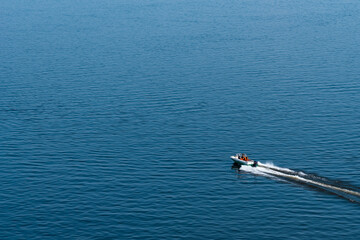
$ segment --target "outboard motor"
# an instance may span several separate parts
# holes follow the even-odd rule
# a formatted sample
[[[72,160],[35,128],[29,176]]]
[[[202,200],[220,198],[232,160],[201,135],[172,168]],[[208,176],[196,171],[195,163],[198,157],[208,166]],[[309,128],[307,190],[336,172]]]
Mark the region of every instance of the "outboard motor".
[[[258,166],[258,162],[257,161],[253,161],[255,162],[252,164],[252,167],[257,167]]]

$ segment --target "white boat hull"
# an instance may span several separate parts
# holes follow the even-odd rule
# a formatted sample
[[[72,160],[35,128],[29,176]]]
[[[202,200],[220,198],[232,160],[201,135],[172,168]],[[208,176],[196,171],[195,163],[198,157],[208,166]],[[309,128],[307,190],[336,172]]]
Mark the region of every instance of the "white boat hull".
[[[246,161],[238,158],[237,156],[231,156],[231,159],[236,163],[242,165],[255,166],[258,164],[255,161],[251,160]]]

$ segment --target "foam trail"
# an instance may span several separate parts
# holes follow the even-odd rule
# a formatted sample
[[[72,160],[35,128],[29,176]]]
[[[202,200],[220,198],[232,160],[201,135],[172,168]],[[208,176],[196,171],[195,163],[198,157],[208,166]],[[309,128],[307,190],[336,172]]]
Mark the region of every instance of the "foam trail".
[[[288,173],[295,174],[296,172],[292,170],[287,168],[283,168],[275,166],[272,162],[264,164],[263,164],[260,162],[258,162],[258,166],[263,167],[264,167],[277,171]]]
[[[344,188],[330,184],[310,179],[304,177],[308,176],[310,176],[303,172],[297,172],[290,169],[277,167],[271,163],[263,164],[259,162],[258,167],[254,168],[249,166],[244,166],[240,169],[242,170],[260,175],[266,174],[267,175],[276,176],[282,178],[293,180],[297,182],[301,182],[306,184],[320,187],[324,189],[331,189],[336,191],[341,192],[355,196],[360,197],[360,192]]]
[[[360,193],[355,191],[343,188],[342,188],[327,184],[312,180],[304,178],[300,176],[296,175],[291,175],[280,172],[278,172],[271,170],[269,171],[265,170],[265,172],[279,176],[288,178],[293,179],[297,181],[300,181],[310,183],[314,185],[320,186],[326,188],[332,189],[338,191],[345,192],[345,193],[354,195],[360,197]]]

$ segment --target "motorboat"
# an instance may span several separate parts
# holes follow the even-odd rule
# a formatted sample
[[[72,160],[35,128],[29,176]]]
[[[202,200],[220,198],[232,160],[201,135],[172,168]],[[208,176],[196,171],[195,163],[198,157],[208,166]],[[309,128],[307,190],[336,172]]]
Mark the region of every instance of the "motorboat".
[[[240,167],[243,165],[251,166],[254,167],[258,166],[258,162],[253,160],[249,159],[245,153],[239,153],[234,156],[231,156],[231,158],[234,162],[236,164]]]

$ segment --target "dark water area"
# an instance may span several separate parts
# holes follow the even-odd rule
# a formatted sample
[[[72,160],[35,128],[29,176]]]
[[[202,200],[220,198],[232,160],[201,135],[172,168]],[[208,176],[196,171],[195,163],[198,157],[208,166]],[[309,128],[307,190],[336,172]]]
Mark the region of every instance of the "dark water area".
[[[137,0],[73,1],[15,0],[0,2],[0,185],[0,239],[329,239],[356,239],[360,234],[360,205],[335,195],[293,182],[281,181],[243,171],[233,170],[230,156],[237,152],[245,152],[255,160],[341,182],[342,186],[360,187],[360,45],[360,2],[353,0],[338,1],[228,0],[223,1]]]

